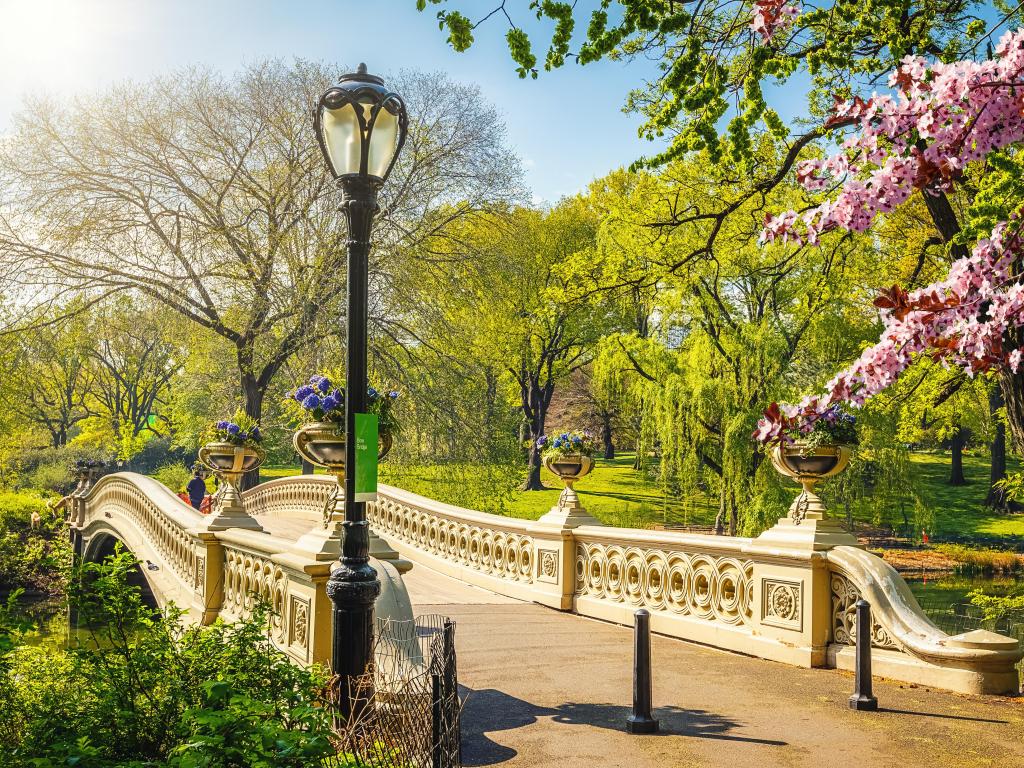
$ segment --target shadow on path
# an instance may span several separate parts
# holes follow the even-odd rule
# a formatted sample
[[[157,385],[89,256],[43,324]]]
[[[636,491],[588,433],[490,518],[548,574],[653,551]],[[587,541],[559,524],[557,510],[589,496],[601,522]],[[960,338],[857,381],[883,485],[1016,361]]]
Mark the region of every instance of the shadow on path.
[[[730,731],[743,724],[714,713],[702,710],[686,709],[674,706],[655,707],[653,714],[660,722],[659,735],[675,735],[687,737],[717,739],[773,746],[787,746],[788,742],[732,735]],[[632,712],[631,707],[609,704],[577,704],[567,703],[559,706],[554,717],[555,722],[578,725],[587,725],[621,731],[625,731],[626,720]]]
[[[894,714],[947,719],[985,723],[1002,724],[1009,724],[1009,721],[996,719],[991,719],[958,715],[895,709],[879,707],[878,712]]]
[[[622,705],[564,703],[555,708],[538,706],[495,689],[472,690],[460,685],[460,692],[465,703],[462,713],[462,761],[465,766],[489,766],[509,761],[518,754],[515,749],[498,743],[489,737],[492,733],[519,729],[536,723],[539,718],[550,717],[555,724],[582,725],[624,732],[626,720],[632,709]],[[715,739],[773,746],[787,746],[787,742],[734,735],[729,732],[743,724],[711,712],[668,706],[655,709],[654,716],[662,721],[659,735],[673,735],[694,738]]]

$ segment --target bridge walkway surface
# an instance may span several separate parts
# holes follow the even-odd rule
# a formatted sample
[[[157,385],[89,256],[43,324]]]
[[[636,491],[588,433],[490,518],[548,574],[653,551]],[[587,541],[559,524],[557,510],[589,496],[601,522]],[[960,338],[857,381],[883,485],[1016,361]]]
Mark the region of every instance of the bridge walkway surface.
[[[632,629],[497,595],[418,565],[404,576],[416,613],[441,613],[456,619],[459,678],[465,702],[463,714],[463,759],[466,766],[646,767],[709,766],[906,768],[928,767],[1024,766],[1024,698],[963,695],[875,679],[875,692],[882,710],[876,713],[853,712],[846,705],[854,684],[851,674],[834,670],[798,668],[657,635],[652,638],[655,716],[661,719],[661,734],[635,737],[623,729],[632,704]]]

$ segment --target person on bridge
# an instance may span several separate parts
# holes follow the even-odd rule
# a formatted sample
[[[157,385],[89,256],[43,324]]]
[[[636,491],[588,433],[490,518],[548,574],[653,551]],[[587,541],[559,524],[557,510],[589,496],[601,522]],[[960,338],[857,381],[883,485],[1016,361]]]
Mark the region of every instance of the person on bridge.
[[[205,481],[202,476],[201,470],[197,467],[194,470],[192,478],[186,486],[186,490],[191,504],[196,510],[200,510],[207,491]]]

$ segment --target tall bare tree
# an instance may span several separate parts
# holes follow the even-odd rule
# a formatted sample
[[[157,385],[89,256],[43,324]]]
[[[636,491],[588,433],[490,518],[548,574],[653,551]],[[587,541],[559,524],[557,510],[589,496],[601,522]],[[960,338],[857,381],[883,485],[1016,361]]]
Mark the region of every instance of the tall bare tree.
[[[14,121],[13,134],[0,145],[0,262],[29,310],[44,302],[60,302],[70,293],[98,301],[115,294],[139,295],[161,303],[224,338],[234,349],[240,393],[247,414],[259,419],[270,381],[292,354],[339,322],[345,286],[345,233],[337,198],[312,135],[308,107],[341,71],[325,64],[268,62],[256,64],[229,78],[199,68],[70,100],[31,98]],[[408,101],[412,120],[407,148],[381,199],[375,260],[379,276],[402,267],[388,262],[411,250],[402,246],[442,233],[453,221],[519,195],[519,165],[505,148],[503,124],[474,88],[453,83],[441,75],[402,73],[389,81]],[[387,290],[386,278],[373,281],[378,291]]]

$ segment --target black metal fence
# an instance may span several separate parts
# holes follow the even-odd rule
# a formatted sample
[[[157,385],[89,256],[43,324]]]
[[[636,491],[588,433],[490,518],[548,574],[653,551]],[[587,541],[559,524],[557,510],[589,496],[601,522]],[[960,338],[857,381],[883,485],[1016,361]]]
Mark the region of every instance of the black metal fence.
[[[949,635],[955,635],[978,629],[985,629],[1016,638],[1024,644],[1024,614],[1009,615],[999,619],[986,619],[981,608],[968,602],[951,602],[940,597],[933,598],[926,595],[916,595],[923,611],[932,622]],[[1016,665],[1024,678],[1024,659]]]
[[[372,694],[358,722],[348,723],[341,730],[341,765],[364,765],[370,768],[461,768],[460,701],[459,697],[455,645],[455,623],[449,618],[438,615],[423,615],[412,621],[378,620]]]

